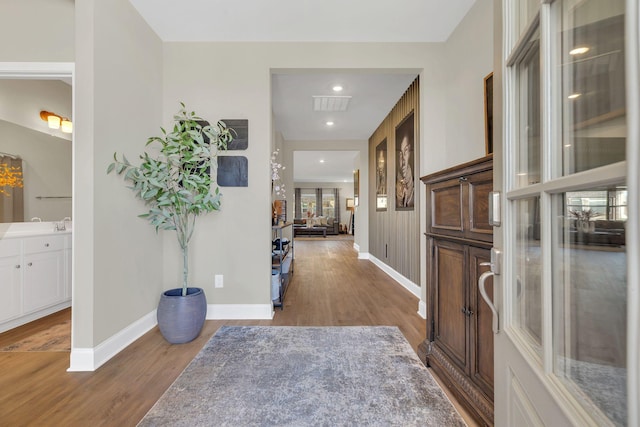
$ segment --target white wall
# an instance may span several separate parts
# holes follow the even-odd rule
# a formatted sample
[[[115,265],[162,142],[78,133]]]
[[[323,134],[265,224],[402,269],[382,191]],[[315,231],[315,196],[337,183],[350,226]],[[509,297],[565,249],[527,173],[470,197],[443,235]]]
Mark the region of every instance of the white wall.
[[[35,61],[48,62],[52,61],[67,62],[74,60],[74,0],[2,0],[0,18],[0,61],[7,62],[24,62]]]
[[[447,72],[446,120],[445,162],[440,169],[452,166],[485,156],[484,93],[484,77],[493,71],[493,0],[477,0],[473,6],[446,42],[445,64]],[[439,169],[429,169],[424,171],[426,175]]]
[[[93,348],[155,309],[163,288],[161,238],[155,234],[155,229],[136,216],[145,211],[143,205],[117,176],[105,174],[114,152],[123,153],[133,162],[143,150],[148,137],[159,133],[159,126],[163,125],[162,102],[162,43],[133,8],[128,0],[87,0],[76,2],[76,29],[78,35],[76,49],[75,158],[74,239],[74,285],[73,296],[74,348]]]

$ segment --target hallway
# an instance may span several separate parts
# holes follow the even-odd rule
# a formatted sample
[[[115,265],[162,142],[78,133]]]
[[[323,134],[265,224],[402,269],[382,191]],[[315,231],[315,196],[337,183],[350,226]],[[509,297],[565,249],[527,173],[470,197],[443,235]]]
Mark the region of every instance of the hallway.
[[[3,425],[94,425],[117,426],[135,425],[181,372],[221,325],[327,326],[332,325],[397,325],[415,350],[425,336],[425,321],[417,315],[418,299],[368,261],[358,259],[350,240],[332,240],[318,239],[313,241],[299,240],[294,241],[296,254],[295,269],[285,300],[284,310],[276,310],[273,320],[226,321],[220,320],[208,320],[200,337],[191,343],[173,346],[166,343],[157,329],[153,329],[93,373],[67,373],[69,352],[24,352],[0,353],[0,363],[3,367],[3,374],[0,378],[0,411]]]

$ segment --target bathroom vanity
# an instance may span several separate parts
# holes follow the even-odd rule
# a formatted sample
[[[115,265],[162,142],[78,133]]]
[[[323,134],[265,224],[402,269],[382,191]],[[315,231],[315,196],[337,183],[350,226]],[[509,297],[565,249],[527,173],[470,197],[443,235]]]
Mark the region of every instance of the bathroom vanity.
[[[0,224],[0,296],[0,333],[71,306],[71,261],[72,235],[71,222],[41,222],[39,223],[22,223]]]

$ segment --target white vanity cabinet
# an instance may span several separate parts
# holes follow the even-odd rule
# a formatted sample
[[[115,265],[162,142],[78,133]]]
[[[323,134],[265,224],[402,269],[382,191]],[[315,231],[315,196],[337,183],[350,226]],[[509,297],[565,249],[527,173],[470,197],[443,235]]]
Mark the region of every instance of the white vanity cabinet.
[[[27,314],[63,301],[65,296],[65,270],[64,235],[51,235],[28,238],[24,238],[23,299],[23,313]]]
[[[0,333],[70,306],[71,294],[71,233],[50,233],[41,235],[6,237],[0,239]]]
[[[22,273],[21,244],[20,240],[12,239],[0,240],[0,293],[2,296],[0,299],[0,323],[18,317],[21,313],[21,293]]]

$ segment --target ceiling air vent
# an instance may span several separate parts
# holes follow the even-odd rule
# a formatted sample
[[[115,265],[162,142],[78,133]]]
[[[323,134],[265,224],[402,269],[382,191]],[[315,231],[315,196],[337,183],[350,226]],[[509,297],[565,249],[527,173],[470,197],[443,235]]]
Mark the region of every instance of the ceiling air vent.
[[[347,110],[348,106],[351,96],[312,96],[313,100],[313,111],[339,112]]]

